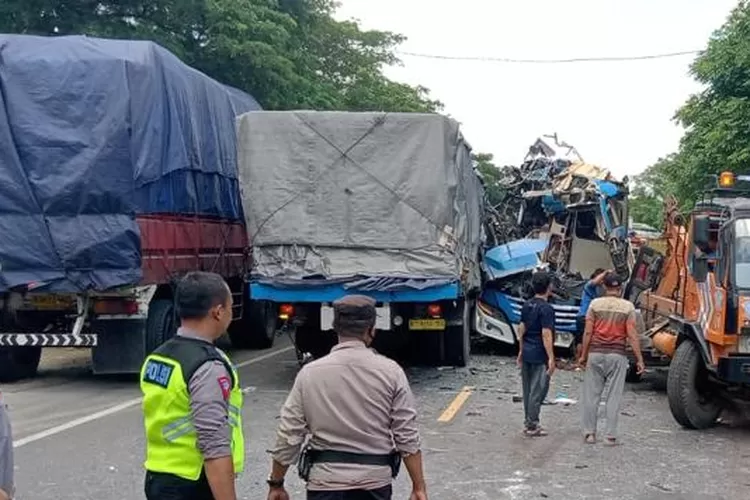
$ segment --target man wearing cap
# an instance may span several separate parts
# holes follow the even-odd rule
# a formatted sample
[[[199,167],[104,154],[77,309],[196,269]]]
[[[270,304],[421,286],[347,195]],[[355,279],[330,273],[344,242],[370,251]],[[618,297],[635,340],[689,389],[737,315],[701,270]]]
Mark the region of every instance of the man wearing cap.
[[[634,305],[621,297],[622,281],[615,272],[609,272],[603,277],[604,295],[592,301],[587,312],[582,354],[580,365],[586,367],[582,401],[582,418],[584,438],[587,443],[592,444],[596,442],[597,416],[600,400],[604,388],[609,382],[610,388],[606,398],[606,417],[605,444],[614,445],[617,441],[616,430],[629,363],[626,352],[626,342],[630,343],[637,361],[636,368],[638,375],[645,370],[636,323],[636,311]]]
[[[397,363],[368,349],[375,336],[376,309],[374,301],[368,297],[355,295],[345,297],[334,303],[334,328],[340,341],[328,355],[303,366],[281,411],[275,447],[272,451],[272,470],[269,480],[268,500],[287,500],[289,496],[284,488],[284,478],[287,470],[303,452],[298,467],[299,473],[307,483],[307,500],[388,500],[392,498],[392,483],[402,458],[412,481],[411,500],[427,500],[420,448],[420,436],[416,421],[415,403],[405,373]],[[304,441],[309,434],[309,441],[302,451]]]

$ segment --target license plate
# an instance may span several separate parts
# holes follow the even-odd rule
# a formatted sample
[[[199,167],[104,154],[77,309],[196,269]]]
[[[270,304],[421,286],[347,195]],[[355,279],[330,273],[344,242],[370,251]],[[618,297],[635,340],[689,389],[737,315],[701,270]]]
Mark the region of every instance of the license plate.
[[[409,319],[409,330],[445,330],[446,326],[446,319]]]
[[[75,305],[75,301],[72,297],[53,295],[37,295],[28,297],[28,302],[31,307],[35,309],[52,310],[62,310],[70,308]]]

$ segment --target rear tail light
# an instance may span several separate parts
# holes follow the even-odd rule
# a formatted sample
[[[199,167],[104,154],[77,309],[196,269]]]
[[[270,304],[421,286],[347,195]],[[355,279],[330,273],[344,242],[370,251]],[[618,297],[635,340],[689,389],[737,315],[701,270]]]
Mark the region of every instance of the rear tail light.
[[[442,312],[441,307],[439,304],[430,304],[427,309],[427,312],[429,316],[434,317],[440,317]]]
[[[279,308],[279,318],[283,320],[287,320],[292,317],[294,313],[294,309],[293,305],[289,304],[282,304]]]
[[[121,299],[104,299],[98,300],[94,303],[93,308],[95,314],[104,315],[133,315],[137,314],[139,309],[137,301],[133,299]]]

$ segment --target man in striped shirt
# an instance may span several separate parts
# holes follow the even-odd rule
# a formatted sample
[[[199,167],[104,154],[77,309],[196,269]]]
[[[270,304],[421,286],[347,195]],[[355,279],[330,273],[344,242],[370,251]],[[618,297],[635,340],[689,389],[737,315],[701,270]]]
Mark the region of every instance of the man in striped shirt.
[[[609,383],[610,387],[606,401],[606,417],[605,444],[616,445],[616,430],[629,362],[626,353],[626,342],[630,343],[637,361],[637,373],[641,374],[645,370],[636,323],[636,313],[634,305],[621,297],[622,282],[615,272],[608,272],[602,281],[605,289],[604,295],[592,301],[587,312],[582,354],[580,365],[586,368],[584,382],[582,411],[583,429],[586,442],[591,444],[596,442],[597,415],[599,404],[604,387]]]

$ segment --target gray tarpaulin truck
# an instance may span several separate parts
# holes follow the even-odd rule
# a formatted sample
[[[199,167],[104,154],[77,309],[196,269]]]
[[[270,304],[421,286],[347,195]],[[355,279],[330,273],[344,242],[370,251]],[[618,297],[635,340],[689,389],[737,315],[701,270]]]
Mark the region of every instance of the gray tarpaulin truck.
[[[253,265],[250,283],[251,302],[263,304],[268,329],[283,328],[293,332],[299,358],[324,356],[334,343],[331,302],[347,294],[366,294],[378,302],[376,349],[398,358],[404,355],[417,362],[464,365],[469,357],[469,338],[474,299],[480,288],[479,258],[482,241],[483,188],[473,168],[469,149],[455,120],[435,114],[326,112],[262,112],[245,113],[238,120],[239,173],[247,230],[253,245]]]

